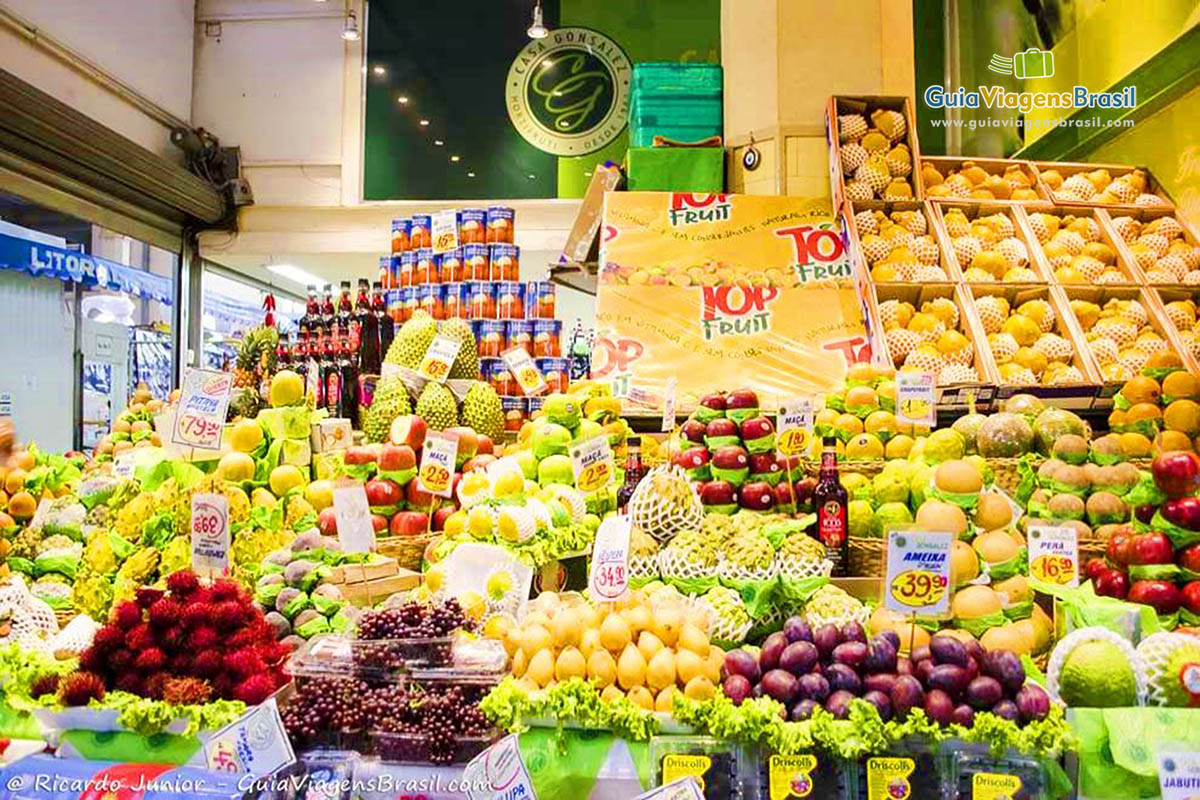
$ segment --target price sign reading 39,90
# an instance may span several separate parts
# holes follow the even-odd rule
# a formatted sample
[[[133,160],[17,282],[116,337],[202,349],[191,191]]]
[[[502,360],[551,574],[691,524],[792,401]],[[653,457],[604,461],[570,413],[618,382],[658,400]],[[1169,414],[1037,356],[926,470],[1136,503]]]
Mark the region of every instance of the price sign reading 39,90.
[[[935,615],[947,611],[949,603],[949,560],[953,538],[950,532],[902,531],[891,531],[888,536],[887,571],[884,586],[884,602],[887,607],[902,614]]]

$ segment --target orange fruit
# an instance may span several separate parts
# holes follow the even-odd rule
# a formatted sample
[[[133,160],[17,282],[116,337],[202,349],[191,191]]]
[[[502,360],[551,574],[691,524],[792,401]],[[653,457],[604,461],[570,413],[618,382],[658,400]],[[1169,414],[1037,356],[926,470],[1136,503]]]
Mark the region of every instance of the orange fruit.
[[[29,492],[19,491],[10,498],[7,511],[15,520],[24,521],[30,519],[36,511],[37,506],[37,502]]]

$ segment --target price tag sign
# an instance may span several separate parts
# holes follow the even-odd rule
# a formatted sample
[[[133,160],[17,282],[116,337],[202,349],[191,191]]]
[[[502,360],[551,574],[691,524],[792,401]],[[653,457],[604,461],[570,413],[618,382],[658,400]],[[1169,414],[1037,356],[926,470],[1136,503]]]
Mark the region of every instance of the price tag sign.
[[[12,392],[0,392],[0,417],[11,417],[13,412],[13,405]]]
[[[1028,533],[1029,576],[1045,582],[1076,587],[1079,583],[1077,530],[1068,526],[1056,526],[1030,525]]]
[[[814,406],[812,397],[802,397],[781,406],[778,415],[777,438],[777,450],[781,455],[788,456],[802,455],[810,451],[813,438],[814,424]]]
[[[628,564],[631,529],[631,522],[627,515],[608,517],[600,526],[596,534],[592,550],[589,578],[589,592],[592,597],[604,601],[614,601],[623,596],[628,588]]]
[[[419,367],[419,373],[430,380],[444,383],[461,347],[461,342],[453,338],[437,335],[430,344]]]
[[[947,611],[949,606],[949,567],[953,534],[946,532],[906,531],[890,531],[888,535],[887,570],[884,586],[884,601],[888,608],[903,614],[936,615]]]
[[[932,373],[900,371],[896,373],[896,417],[900,423],[933,427],[936,423],[936,386],[935,377]]]
[[[429,431],[423,444],[421,461],[417,477],[419,489],[433,495],[450,498],[458,444],[458,439]]]
[[[114,461],[113,470],[113,476],[126,480],[132,479],[136,466],[135,455],[130,452],[120,454]]]
[[[381,379],[396,376],[400,376],[402,373],[402,368],[399,364],[391,363],[383,363],[381,366],[381,370],[380,375]]]
[[[667,380],[660,431],[666,433],[673,431],[675,426],[676,411],[677,379],[673,377]]]
[[[195,493],[191,501],[191,530],[192,564],[194,570],[203,574],[227,574],[229,569],[230,534],[228,508],[228,502],[224,495],[213,493]]]
[[[606,435],[600,435],[573,446],[569,450],[575,477],[576,488],[585,495],[607,487],[612,481],[615,475],[615,463],[613,454]]]
[[[540,394],[547,388],[544,378],[526,349],[518,346],[501,353],[502,359],[524,394],[528,396]]]
[[[469,800],[496,800],[507,798],[534,800],[537,796],[531,778],[521,756],[517,735],[509,735],[494,744],[471,760],[464,770],[461,785],[465,787]]]
[[[434,253],[443,253],[453,250],[459,246],[458,239],[457,213],[453,210],[434,212],[431,216],[431,239]]]
[[[272,697],[211,737],[204,746],[205,759],[209,769],[220,772],[247,773],[258,776],[268,775],[295,762],[295,756],[278,710],[276,699]]]
[[[371,552],[376,548],[375,531],[364,486],[360,481],[344,481],[335,486],[333,493],[333,502],[338,538],[344,552],[350,553]]]
[[[193,369],[189,369],[184,379],[171,439],[174,444],[215,451],[220,449],[221,435],[229,402],[233,379],[229,373]]]
[[[1200,753],[1181,749],[1175,750],[1159,751],[1158,756],[1159,768],[1158,773],[1162,800],[1194,800],[1200,796]]]

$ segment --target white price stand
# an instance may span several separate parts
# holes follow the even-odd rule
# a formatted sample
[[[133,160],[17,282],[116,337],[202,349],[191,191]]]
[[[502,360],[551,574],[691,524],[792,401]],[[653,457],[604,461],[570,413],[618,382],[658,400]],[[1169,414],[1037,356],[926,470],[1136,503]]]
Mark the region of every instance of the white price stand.
[[[433,495],[448,498],[452,493],[458,442],[457,438],[433,432],[428,432],[422,448],[422,457],[417,477],[419,489]]]
[[[1162,800],[1195,800],[1200,797],[1200,753],[1186,750],[1172,750],[1159,752],[1159,781]]]
[[[204,450],[219,451],[221,446],[221,437],[232,388],[232,375],[228,373],[195,369],[189,369],[184,377],[180,398],[171,432],[171,441],[175,444]]]
[[[338,538],[344,552],[351,553],[373,552],[376,546],[375,531],[363,483],[355,481],[346,481],[335,485],[333,493],[333,504],[337,527]]]
[[[902,425],[907,424],[932,427],[936,424],[936,381],[933,373],[900,371],[896,373],[896,418]]]
[[[229,570],[230,531],[229,526],[228,499],[222,495],[214,493],[195,493],[191,500],[191,538],[193,570],[199,574],[211,576],[227,574]]]
[[[1030,577],[1049,583],[1076,587],[1079,583],[1078,532],[1074,527],[1064,526],[1030,525],[1027,534],[1028,560]]]
[[[949,579],[950,555],[954,538],[953,533],[905,530],[888,532],[887,569],[883,589],[885,605],[892,610],[905,615],[937,616],[948,611],[950,594]]]
[[[599,601],[615,601],[624,595],[628,587],[628,567],[631,530],[631,521],[627,515],[608,517],[599,527],[593,544],[589,580],[589,595]]]

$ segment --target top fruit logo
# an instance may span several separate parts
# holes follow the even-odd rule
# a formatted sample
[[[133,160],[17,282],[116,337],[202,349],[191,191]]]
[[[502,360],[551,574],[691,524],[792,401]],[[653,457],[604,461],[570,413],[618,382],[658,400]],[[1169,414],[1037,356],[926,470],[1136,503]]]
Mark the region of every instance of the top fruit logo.
[[[732,206],[725,193],[709,194],[674,193],[670,194],[669,218],[672,226],[690,225],[705,222],[721,222],[731,220]]]

